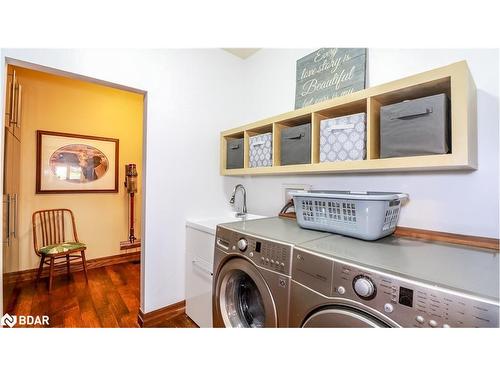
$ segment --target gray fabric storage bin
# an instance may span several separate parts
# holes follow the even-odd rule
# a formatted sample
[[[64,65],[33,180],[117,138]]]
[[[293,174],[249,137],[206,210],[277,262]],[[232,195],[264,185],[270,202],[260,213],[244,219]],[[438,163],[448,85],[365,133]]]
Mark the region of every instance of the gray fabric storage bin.
[[[227,151],[226,168],[229,169],[244,168],[244,144],[243,139],[227,139]]]
[[[413,156],[435,154],[444,154],[450,151],[450,139],[451,133],[449,117],[449,100],[445,94],[439,94],[380,107],[380,158]]]
[[[281,165],[306,164],[311,163],[311,124],[307,123],[302,125],[281,129],[281,154],[280,152],[281,160]]]

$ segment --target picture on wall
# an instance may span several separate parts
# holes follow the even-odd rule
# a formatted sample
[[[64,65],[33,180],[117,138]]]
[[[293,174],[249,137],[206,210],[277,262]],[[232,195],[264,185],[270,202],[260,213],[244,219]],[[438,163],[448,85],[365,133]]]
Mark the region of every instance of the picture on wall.
[[[45,131],[38,130],[37,135],[37,151],[36,194],[51,193],[93,193],[118,192],[118,167],[119,139]]]

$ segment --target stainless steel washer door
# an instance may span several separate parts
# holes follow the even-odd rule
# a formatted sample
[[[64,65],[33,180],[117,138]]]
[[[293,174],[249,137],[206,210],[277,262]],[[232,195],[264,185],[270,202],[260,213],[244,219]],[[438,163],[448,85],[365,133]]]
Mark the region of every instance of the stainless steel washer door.
[[[268,286],[264,279],[256,267],[249,262],[241,258],[232,258],[223,266],[218,274],[216,286],[216,297],[217,309],[226,327],[248,327],[252,328],[271,327],[277,327],[277,321],[275,304]]]
[[[304,328],[377,328],[388,327],[388,325],[376,318],[359,310],[340,306],[330,306],[314,313],[309,317],[306,320],[302,326]]]

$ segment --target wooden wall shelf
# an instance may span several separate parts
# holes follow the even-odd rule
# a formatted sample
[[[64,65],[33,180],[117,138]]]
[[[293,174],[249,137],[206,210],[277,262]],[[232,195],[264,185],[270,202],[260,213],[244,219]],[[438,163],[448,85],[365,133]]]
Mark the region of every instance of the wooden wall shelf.
[[[220,175],[300,174],[405,171],[444,170],[466,170],[477,169],[477,131],[476,88],[466,62],[462,61],[453,64],[360,91],[243,126],[221,132],[220,157]],[[451,102],[451,153],[445,154],[380,159],[379,154],[379,138],[380,106],[440,93],[447,93]],[[321,119],[347,115],[366,111],[367,117],[367,160],[319,163],[319,133]],[[312,125],[311,143],[311,163],[285,166],[280,165],[280,130],[285,127],[298,125],[310,121]],[[273,132],[273,165],[269,167],[249,168],[249,151],[248,138],[254,134]],[[234,169],[226,169],[226,153],[227,139],[244,138],[244,168]]]

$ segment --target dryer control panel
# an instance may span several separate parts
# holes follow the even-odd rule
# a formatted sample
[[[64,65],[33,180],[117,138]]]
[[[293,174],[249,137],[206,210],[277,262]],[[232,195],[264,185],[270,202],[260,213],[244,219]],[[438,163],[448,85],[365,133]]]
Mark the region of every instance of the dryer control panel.
[[[229,230],[222,227],[217,227],[216,238],[216,246],[220,249],[227,253],[231,253],[238,254],[247,258],[260,267],[267,269],[286,275],[290,276],[290,265],[291,261],[292,245],[261,238]]]
[[[418,282],[338,261],[334,261],[332,280],[332,297],[340,297],[357,301],[376,310],[390,318],[403,327],[441,327],[445,328],[454,327],[499,327],[499,306],[498,302]]]

